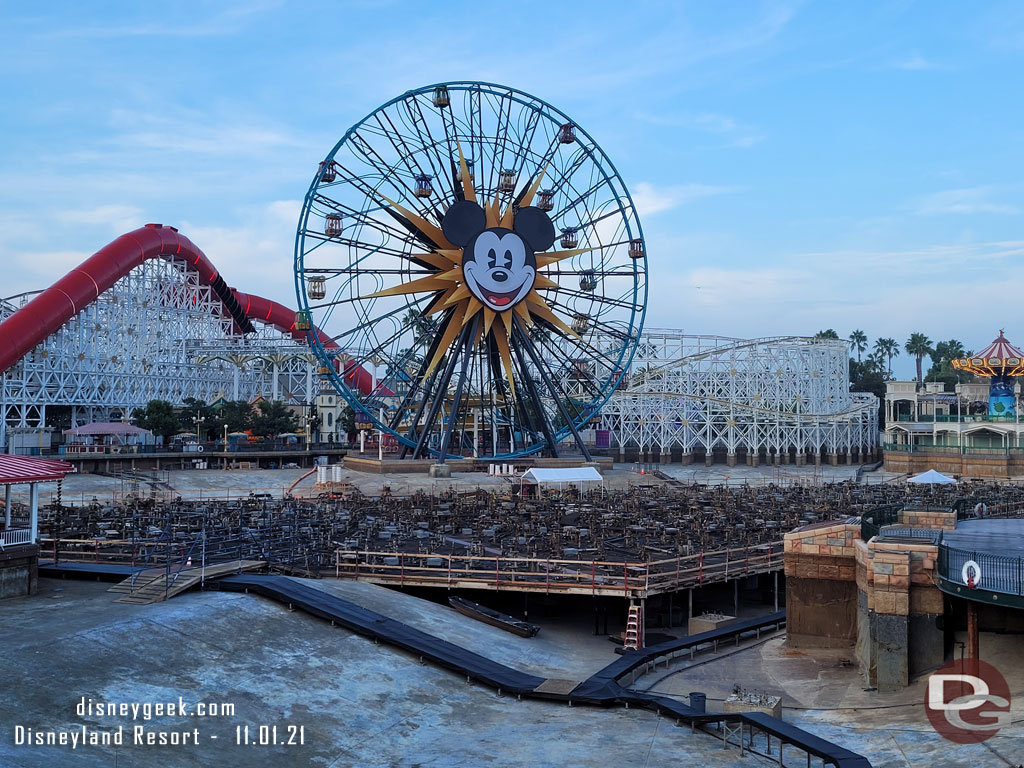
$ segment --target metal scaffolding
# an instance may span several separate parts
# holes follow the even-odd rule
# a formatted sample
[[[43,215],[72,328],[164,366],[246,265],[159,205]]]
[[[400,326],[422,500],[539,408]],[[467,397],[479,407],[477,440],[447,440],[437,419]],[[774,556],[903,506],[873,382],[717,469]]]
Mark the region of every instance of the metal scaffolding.
[[[747,463],[755,466],[761,461],[780,463],[820,460],[823,454],[834,465],[842,455],[848,462],[873,457],[878,445],[878,398],[872,394],[849,392],[849,351],[844,341],[803,337],[775,337],[746,340],[713,336],[686,335],[680,331],[652,329],[644,332],[630,371],[601,412],[601,426],[611,432],[611,447],[623,461],[627,452],[636,452],[642,460],[669,461],[674,451],[685,464],[701,453],[708,464],[719,450],[731,466],[742,452]]]
[[[33,429],[45,426],[47,406],[71,406],[73,424],[123,418],[152,399],[163,399],[179,405],[188,396],[210,403],[218,398],[250,400],[259,395],[295,404],[312,402],[319,389],[315,363],[308,347],[269,325],[257,325],[255,333],[243,334],[211,287],[202,284],[199,276],[183,258],[150,259],[130,271],[22,358],[0,378],[0,449],[6,448],[8,429]],[[32,292],[0,301],[0,322],[36,295]]]

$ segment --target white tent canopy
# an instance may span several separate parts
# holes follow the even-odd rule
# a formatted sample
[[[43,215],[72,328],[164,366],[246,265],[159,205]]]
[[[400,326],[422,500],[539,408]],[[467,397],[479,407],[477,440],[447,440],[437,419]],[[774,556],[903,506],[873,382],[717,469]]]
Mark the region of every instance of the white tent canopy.
[[[934,470],[929,470],[906,480],[908,483],[919,484],[956,484],[957,481]]]
[[[580,484],[593,483],[603,483],[603,478],[595,467],[575,467],[573,468],[531,468],[524,473],[521,478],[521,484],[548,485]]]

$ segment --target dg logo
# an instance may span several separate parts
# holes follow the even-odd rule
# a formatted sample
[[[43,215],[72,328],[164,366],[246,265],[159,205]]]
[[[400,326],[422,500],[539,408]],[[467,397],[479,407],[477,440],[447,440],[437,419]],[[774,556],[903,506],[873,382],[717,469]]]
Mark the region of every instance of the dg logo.
[[[1006,680],[996,668],[984,661],[969,659],[963,659],[946,664],[929,677],[926,692],[925,708],[930,722],[940,735],[958,744],[975,744],[985,741],[1010,724],[1010,691]]]

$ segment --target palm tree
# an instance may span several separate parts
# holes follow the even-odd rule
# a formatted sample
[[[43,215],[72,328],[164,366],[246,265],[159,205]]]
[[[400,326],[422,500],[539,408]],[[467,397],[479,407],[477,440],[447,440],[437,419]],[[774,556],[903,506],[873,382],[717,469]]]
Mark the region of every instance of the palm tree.
[[[917,332],[913,332],[905,345],[905,349],[907,353],[915,356],[918,388],[923,385],[922,360],[925,355],[931,355],[934,351],[931,345],[931,342],[925,334]]]
[[[876,340],[874,347],[875,352],[887,359],[887,377],[892,378],[891,362],[894,357],[899,355],[900,351],[899,346],[894,338],[881,337]]]
[[[418,345],[427,341],[437,331],[437,324],[433,319],[427,316],[420,310],[416,308],[411,308],[405,314],[402,319],[402,323],[403,327],[412,329],[414,334],[415,342]]]
[[[816,333],[814,338],[819,339],[839,339],[837,332],[833,329],[830,328],[826,330],[821,330]]]
[[[858,362],[861,362],[861,354],[866,350],[868,338],[862,330],[854,330],[849,337],[851,348],[857,350],[857,358]]]

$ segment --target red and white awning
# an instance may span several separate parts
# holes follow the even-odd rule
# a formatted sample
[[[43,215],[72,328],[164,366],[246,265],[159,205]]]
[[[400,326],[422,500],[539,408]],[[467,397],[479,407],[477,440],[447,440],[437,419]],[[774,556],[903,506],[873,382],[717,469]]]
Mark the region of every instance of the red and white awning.
[[[32,457],[0,454],[0,485],[6,485],[54,481],[62,479],[65,475],[77,471],[72,464],[62,461]]]
[[[987,377],[1000,376],[1017,376],[1024,375],[1024,353],[1008,341],[1000,330],[999,336],[985,349],[969,358],[955,359],[951,362],[954,368],[969,371],[974,374]]]

